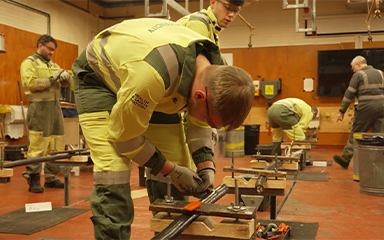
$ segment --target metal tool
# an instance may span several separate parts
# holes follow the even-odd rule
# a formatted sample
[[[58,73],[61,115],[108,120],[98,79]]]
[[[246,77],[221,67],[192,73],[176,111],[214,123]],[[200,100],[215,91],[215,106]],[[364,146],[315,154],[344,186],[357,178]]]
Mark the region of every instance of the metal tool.
[[[240,203],[239,200],[239,192],[237,179],[236,178],[234,179],[235,183],[235,205],[232,201],[230,204],[232,206],[227,207],[227,209],[235,212],[244,211],[246,209],[243,202]],[[237,217],[235,221],[238,222],[239,220]]]
[[[234,152],[232,152],[232,161],[231,168],[234,168]],[[234,172],[231,173],[232,178],[234,178]]]
[[[195,220],[199,217],[199,214],[182,214],[177,218],[167,227],[153,238],[151,239],[164,240],[169,240],[174,239],[179,235]],[[203,198],[201,200],[202,203],[214,203],[218,200],[225,195],[228,190],[228,187],[224,184],[222,184],[213,190],[207,190],[207,195]]]
[[[257,180],[255,186],[255,188],[258,194],[259,192],[260,194],[264,192],[264,184],[268,179],[268,177],[269,176],[260,174]],[[265,168],[264,170],[275,170],[275,173],[278,173],[278,167],[282,165],[284,161],[278,160],[277,153],[275,156],[275,161]]]
[[[171,190],[172,182],[170,177],[168,175],[167,177],[167,195],[164,196],[165,201],[167,204],[171,204],[175,203],[173,201],[173,197],[171,195]],[[170,212],[169,212],[166,214],[170,217],[171,216]]]

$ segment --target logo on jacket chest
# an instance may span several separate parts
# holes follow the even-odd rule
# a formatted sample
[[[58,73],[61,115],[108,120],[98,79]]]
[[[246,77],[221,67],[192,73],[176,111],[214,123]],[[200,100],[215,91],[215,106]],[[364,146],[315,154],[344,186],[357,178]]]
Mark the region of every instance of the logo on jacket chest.
[[[138,94],[137,93],[135,94],[131,97],[131,102],[135,105],[143,109],[146,109],[148,107],[149,101],[148,101],[143,98]]]

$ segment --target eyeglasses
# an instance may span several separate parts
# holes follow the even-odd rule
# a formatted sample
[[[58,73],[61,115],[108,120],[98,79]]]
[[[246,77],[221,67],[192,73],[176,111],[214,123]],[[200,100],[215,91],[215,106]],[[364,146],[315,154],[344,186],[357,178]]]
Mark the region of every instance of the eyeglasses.
[[[241,7],[236,8],[229,6],[231,5],[220,0],[216,0],[216,1],[221,3],[221,5],[222,3],[224,7],[228,13],[232,13],[232,12],[236,15],[240,12],[241,8]]]
[[[55,50],[55,48],[50,47],[43,44],[43,46],[47,48],[49,51],[54,52]]]

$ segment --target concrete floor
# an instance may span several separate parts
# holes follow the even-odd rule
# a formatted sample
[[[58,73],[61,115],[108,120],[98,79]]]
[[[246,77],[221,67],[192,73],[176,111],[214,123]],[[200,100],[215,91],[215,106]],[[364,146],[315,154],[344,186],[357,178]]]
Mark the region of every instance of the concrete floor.
[[[359,193],[359,183],[352,180],[353,167],[351,165],[347,171],[334,163],[332,166],[322,167],[307,166],[303,172],[329,172],[330,180],[325,182],[303,181],[298,181],[292,191],[277,217],[281,221],[308,222],[318,222],[319,226],[316,239],[384,239],[384,197],[375,196]],[[47,189],[41,194],[35,194],[28,192],[27,182],[20,176],[25,167],[16,167],[14,171],[14,176],[9,184],[0,184],[1,201],[0,214],[4,214],[25,207],[25,203],[52,202],[52,207],[62,207],[64,203],[64,191],[60,189]],[[93,239],[93,226],[89,218],[93,215],[88,211],[53,227],[30,235],[6,234],[0,232],[0,239],[38,239],[43,238],[76,239]],[[92,166],[81,168],[80,176],[71,175],[71,208],[90,208],[89,198],[92,188]],[[152,216],[148,208],[149,202],[148,197],[134,199],[135,209],[135,218],[132,228],[132,234],[131,239],[149,239],[153,237],[153,233],[149,229],[149,221]],[[342,148],[328,148],[317,146],[311,152],[311,160],[331,160],[333,155],[341,153]],[[231,158],[216,159],[217,169],[215,179],[216,185],[220,184],[224,176],[231,175],[222,171],[222,167],[231,165]],[[135,163],[132,172],[131,181],[133,190],[144,189],[139,186],[138,169]],[[235,159],[235,167],[249,167],[250,155]],[[217,202],[224,205],[234,201],[234,194],[227,194]],[[269,220],[269,208],[265,212],[257,212],[257,219]],[[288,179],[286,193],[294,181]],[[277,197],[277,207],[281,202],[284,197]]]

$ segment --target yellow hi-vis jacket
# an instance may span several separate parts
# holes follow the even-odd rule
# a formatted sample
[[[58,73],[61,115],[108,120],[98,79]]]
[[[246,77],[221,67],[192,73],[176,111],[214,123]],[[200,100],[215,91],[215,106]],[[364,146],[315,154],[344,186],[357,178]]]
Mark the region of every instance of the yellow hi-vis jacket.
[[[44,59],[41,55],[36,52],[31,56],[27,57],[21,64],[20,71],[23,88],[28,100],[31,102],[38,101],[52,101],[59,100],[60,96],[60,85],[57,81],[52,87],[49,80],[49,78],[61,67],[52,61],[48,61]]]
[[[127,20],[113,26],[101,32],[91,41],[86,50],[86,57],[91,68],[100,75],[106,86],[113,92],[117,94],[117,101],[112,110],[110,116],[108,140],[112,143],[118,152],[143,166],[156,151],[152,143],[142,135],[148,127],[153,111],[172,114],[185,110],[195,72],[198,49],[202,50],[212,64],[223,64],[219,48],[213,43],[199,34],[174,22],[160,19],[148,19]],[[205,123],[188,117],[188,125],[187,141],[191,153],[205,146],[213,148],[211,128]]]
[[[308,127],[309,123],[313,118],[313,115],[311,107],[307,103],[300,99],[296,98],[287,98],[279,100],[272,104],[275,105],[282,105],[286,106],[289,110],[293,112],[299,117],[298,124],[294,126],[292,126],[292,129],[288,130],[283,130],[290,136],[295,136],[296,139],[291,139],[294,140],[301,140],[305,139],[305,135],[304,132],[307,127]]]
[[[218,46],[220,47],[219,38],[218,34],[220,33],[222,29],[217,23],[217,19],[212,10],[209,6],[207,10],[203,9],[201,11],[190,14],[183,17],[178,20],[177,23],[187,27],[192,30],[208,38]]]

